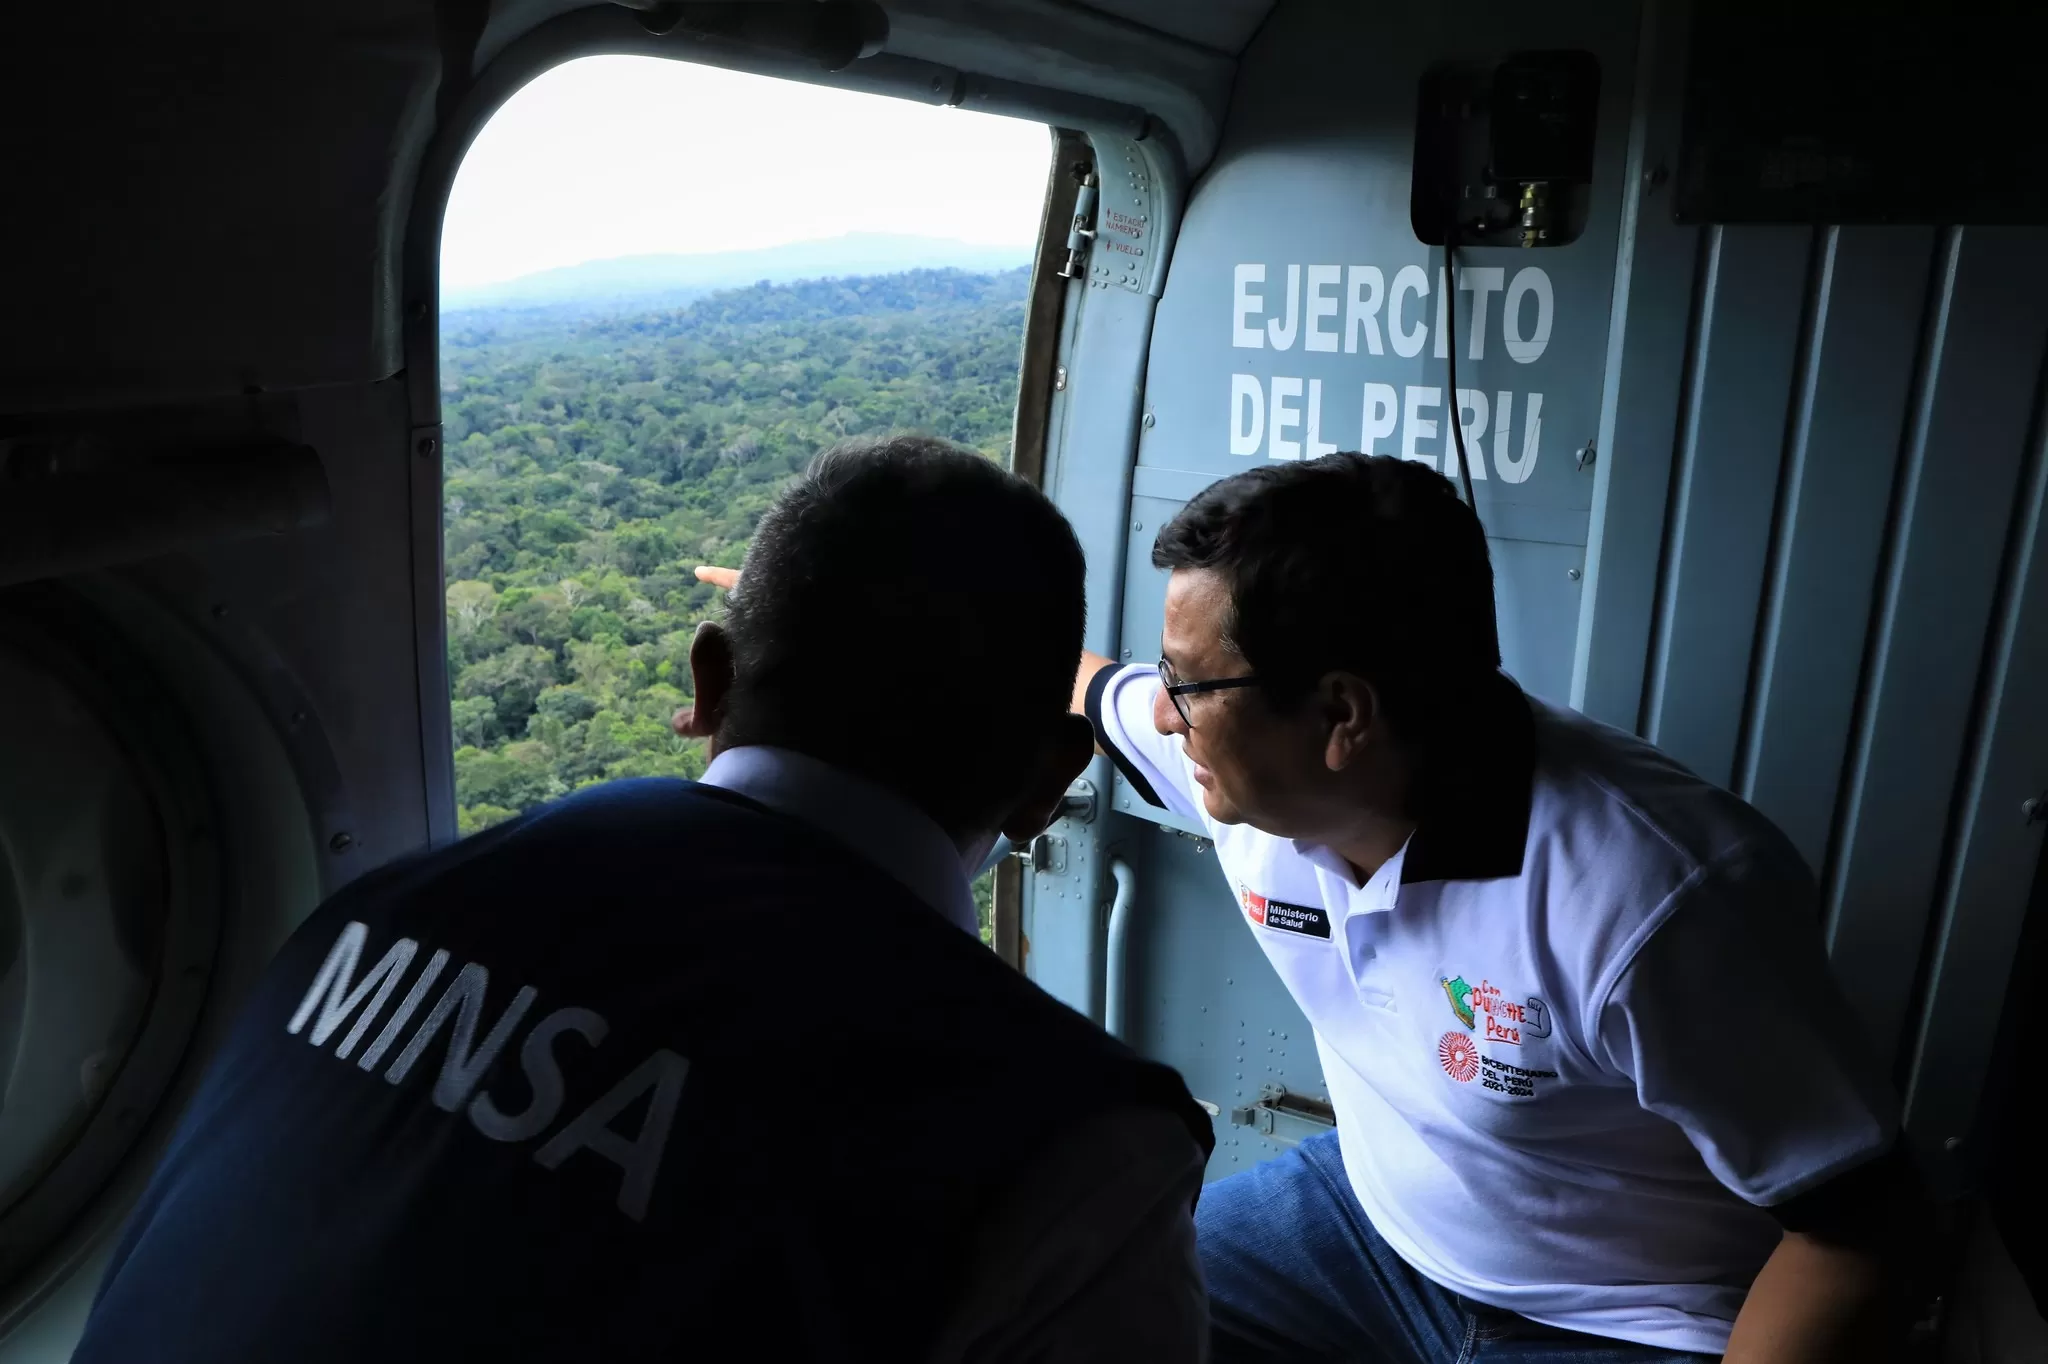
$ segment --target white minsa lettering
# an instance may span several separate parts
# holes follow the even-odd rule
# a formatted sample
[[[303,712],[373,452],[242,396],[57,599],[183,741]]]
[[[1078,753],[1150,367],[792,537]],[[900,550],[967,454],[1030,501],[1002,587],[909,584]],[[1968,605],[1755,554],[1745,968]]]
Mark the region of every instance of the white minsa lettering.
[[[663,1048],[652,1055],[535,1152],[534,1159],[544,1168],[555,1169],[578,1150],[587,1149],[618,1165],[624,1172],[617,1203],[621,1211],[637,1222],[645,1217],[689,1066],[688,1060]],[[629,1140],[611,1128],[610,1123],[643,1095],[653,1092],[638,1135]]]
[[[381,1032],[357,1063],[363,1071],[372,1071],[395,1043],[448,962],[450,956],[445,950],[437,949]]]
[[[473,1045],[489,986],[489,971],[479,963],[465,964],[384,1075],[387,1083],[400,1084],[432,1043],[445,1022],[453,1021],[453,1031],[432,1096],[435,1105],[452,1112],[466,1103],[478,1080],[507,1042],[537,994],[532,987],[522,985],[482,1043]]]
[[[380,1012],[418,949],[416,940],[399,938],[359,982],[353,979],[368,933],[366,924],[353,920],[345,925],[316,973],[315,979],[287,1024],[287,1033],[297,1036],[318,1008],[310,1038],[312,1045],[320,1048],[349,1015],[368,1001],[356,1023],[337,1050],[339,1056],[348,1057],[372,1020]]]
[[[496,1142],[522,1142],[541,1136],[559,1117],[569,1092],[553,1046],[563,1034],[574,1032],[595,1050],[611,1031],[606,1019],[592,1010],[570,1006],[547,1014],[526,1035],[518,1051],[530,1097],[522,1111],[506,1113],[481,1086],[485,1075],[528,1016],[538,992],[520,985],[483,1040],[477,1041],[490,985],[489,970],[478,962],[462,965],[384,1075],[394,1087],[406,1080],[446,1027],[447,1051],[429,1097],[435,1106],[450,1113],[466,1107],[470,1122],[483,1137]],[[551,1171],[584,1149],[616,1164],[623,1171],[616,1206],[636,1222],[647,1216],[691,1063],[670,1049],[660,1048],[574,1117],[534,1152],[534,1162]],[[354,978],[368,939],[367,925],[353,921],[343,928],[286,1026],[294,1036],[313,1023],[310,1040],[319,1047],[355,1012],[357,1021],[336,1055],[344,1057],[365,1033],[420,947],[416,940],[400,939],[360,981]],[[437,948],[369,1050],[354,1064],[367,1072],[395,1044],[443,971],[450,954]],[[612,1125],[645,1096],[648,1101],[636,1135],[626,1137]]]
[[[565,1097],[564,1078],[552,1050],[555,1038],[573,1031],[593,1047],[601,1043],[610,1029],[606,1020],[591,1010],[573,1007],[558,1010],[542,1019],[524,1039],[520,1054],[522,1069],[532,1094],[527,1108],[518,1114],[508,1115],[498,1108],[488,1092],[478,1092],[470,1106],[470,1117],[477,1130],[492,1140],[509,1143],[532,1139],[551,1125],[559,1114]]]

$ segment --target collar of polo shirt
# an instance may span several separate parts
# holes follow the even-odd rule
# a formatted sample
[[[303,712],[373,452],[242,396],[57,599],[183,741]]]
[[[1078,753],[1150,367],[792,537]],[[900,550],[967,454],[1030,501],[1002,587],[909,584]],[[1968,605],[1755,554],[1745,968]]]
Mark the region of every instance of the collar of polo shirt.
[[[1521,874],[1527,845],[1536,755],[1533,714],[1526,696],[1512,680],[1498,674],[1456,732],[1426,755],[1425,767],[1418,773],[1411,805],[1417,826],[1405,849],[1400,874],[1401,884],[1510,878]]]

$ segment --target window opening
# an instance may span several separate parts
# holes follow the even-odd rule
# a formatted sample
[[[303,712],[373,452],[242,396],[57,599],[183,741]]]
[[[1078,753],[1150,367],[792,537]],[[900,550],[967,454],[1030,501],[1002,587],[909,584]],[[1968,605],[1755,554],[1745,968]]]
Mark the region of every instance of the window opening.
[[[570,61],[527,84],[481,129],[453,184],[442,243],[441,377],[445,443],[444,552],[456,796],[464,835],[590,784],[632,776],[701,776],[702,746],[672,734],[668,718],[691,698],[686,654],[695,625],[722,612],[719,594],[693,577],[695,565],[738,566],[755,523],[780,486],[819,450],[844,436],[918,430],[964,443],[1007,463],[1030,273],[1051,145],[1041,125],[648,58],[608,57]],[[986,876],[975,887],[987,940],[990,889]]]

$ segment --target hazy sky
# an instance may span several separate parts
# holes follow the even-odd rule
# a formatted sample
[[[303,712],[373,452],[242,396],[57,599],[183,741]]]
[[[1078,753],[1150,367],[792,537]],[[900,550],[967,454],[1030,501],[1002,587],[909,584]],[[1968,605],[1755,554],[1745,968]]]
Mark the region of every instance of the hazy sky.
[[[588,260],[645,253],[718,251],[872,231],[938,236],[992,244],[1027,244],[1035,238],[1050,153],[1048,131],[1041,125],[650,58],[606,57],[580,59],[545,73],[514,95],[481,131],[457,173],[443,230],[443,285],[462,288]]]

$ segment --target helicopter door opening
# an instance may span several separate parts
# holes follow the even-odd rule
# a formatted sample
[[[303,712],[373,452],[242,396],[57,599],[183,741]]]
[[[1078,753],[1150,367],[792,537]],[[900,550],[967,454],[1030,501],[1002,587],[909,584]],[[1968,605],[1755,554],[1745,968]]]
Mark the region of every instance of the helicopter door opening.
[[[454,179],[443,230],[440,346],[449,717],[458,830],[466,835],[586,785],[627,777],[701,775],[702,742],[673,734],[669,718],[692,699],[687,654],[696,623],[721,612],[721,592],[692,576],[696,565],[738,567],[755,523],[778,488],[823,448],[847,438],[915,430],[1009,461],[1050,142],[1042,125],[652,58],[600,56],[556,66],[515,93],[478,134]],[[993,885],[987,876],[976,887],[988,939]]]

